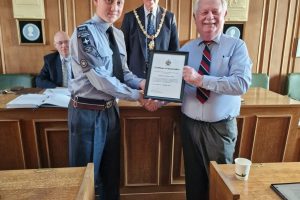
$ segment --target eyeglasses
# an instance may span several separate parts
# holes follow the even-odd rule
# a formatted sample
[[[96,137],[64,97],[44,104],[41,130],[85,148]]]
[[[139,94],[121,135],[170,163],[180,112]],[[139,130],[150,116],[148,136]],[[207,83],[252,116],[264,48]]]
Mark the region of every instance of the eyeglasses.
[[[62,45],[64,44],[67,45],[69,44],[69,40],[63,40],[65,41],[61,41],[55,42],[56,44],[61,46]]]

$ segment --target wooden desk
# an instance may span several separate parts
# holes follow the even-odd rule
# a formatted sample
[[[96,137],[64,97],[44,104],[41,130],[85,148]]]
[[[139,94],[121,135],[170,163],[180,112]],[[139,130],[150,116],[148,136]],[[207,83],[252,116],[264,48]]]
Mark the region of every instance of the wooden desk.
[[[180,134],[180,104],[171,104],[154,112],[146,112],[137,102],[120,101],[121,145],[121,200],[145,199],[169,199],[178,200],[184,198],[185,193],[184,182],[184,172]],[[59,108],[19,109],[5,109],[5,104],[16,96],[13,95],[0,95],[0,170],[7,169],[43,168],[52,167],[68,167],[68,142],[67,109]],[[245,101],[241,108],[241,113],[238,119],[238,128],[239,132],[236,150],[236,156],[246,157],[255,162],[267,162],[300,161],[300,132],[298,128],[298,121],[300,117],[300,102],[288,98],[270,91],[258,88],[251,88],[243,97]]]
[[[297,126],[300,118],[300,102],[289,98],[288,96],[284,96],[261,88],[252,88],[243,96],[244,102],[241,107],[241,113],[238,120],[239,135],[235,153],[236,157],[244,157],[248,158],[254,162],[281,162],[300,161],[300,128]]]
[[[39,169],[17,170],[0,171],[0,200],[15,200],[19,199],[42,200],[51,199],[68,200],[94,200],[94,168],[92,163],[89,163],[87,167],[65,168],[49,168]]]
[[[224,164],[220,165],[215,162],[211,162],[210,169],[210,200],[227,200],[231,199],[252,200],[278,200],[282,199],[269,187],[273,183],[281,183],[296,182],[300,182],[300,162],[267,163],[253,163],[250,170],[249,179],[246,181],[241,181],[237,179],[234,174],[234,164],[230,165],[226,165]],[[233,196],[235,193],[235,199]]]

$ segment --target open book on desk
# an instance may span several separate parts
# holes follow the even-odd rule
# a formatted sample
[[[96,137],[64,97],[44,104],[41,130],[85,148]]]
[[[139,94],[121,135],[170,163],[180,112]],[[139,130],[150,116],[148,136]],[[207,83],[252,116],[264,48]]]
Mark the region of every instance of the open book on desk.
[[[57,88],[52,88],[44,89],[46,90],[42,93],[47,95],[56,94],[60,94],[68,96],[71,96],[71,94],[69,90],[67,89],[69,88],[63,87],[55,87]]]
[[[29,108],[48,107],[60,107],[67,108],[71,97],[63,94],[58,94],[52,93],[54,94],[27,94],[21,95],[6,104],[6,108]]]

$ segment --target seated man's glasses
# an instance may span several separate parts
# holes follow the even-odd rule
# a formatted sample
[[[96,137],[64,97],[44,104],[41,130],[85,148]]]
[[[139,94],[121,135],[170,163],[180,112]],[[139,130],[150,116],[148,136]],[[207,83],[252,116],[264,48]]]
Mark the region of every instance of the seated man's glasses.
[[[59,41],[55,43],[58,45],[64,45],[62,44],[68,45],[69,44],[69,40],[65,40],[63,41]]]

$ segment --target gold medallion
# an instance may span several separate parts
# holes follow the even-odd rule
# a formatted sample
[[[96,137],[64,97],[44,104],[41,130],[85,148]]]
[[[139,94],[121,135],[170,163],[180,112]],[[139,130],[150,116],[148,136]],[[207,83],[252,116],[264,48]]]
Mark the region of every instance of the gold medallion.
[[[151,40],[148,45],[149,50],[153,50],[155,46],[155,44],[154,40]]]
[[[167,9],[163,9],[162,18],[161,16],[160,22],[158,26],[158,28],[155,34],[153,35],[148,35],[144,27],[141,22],[137,13],[136,10],[133,10],[134,14],[139,26],[146,38],[150,40],[149,44],[148,45],[149,50],[153,50],[155,47],[155,40],[158,36],[161,30],[165,17],[167,11],[165,10]]]

